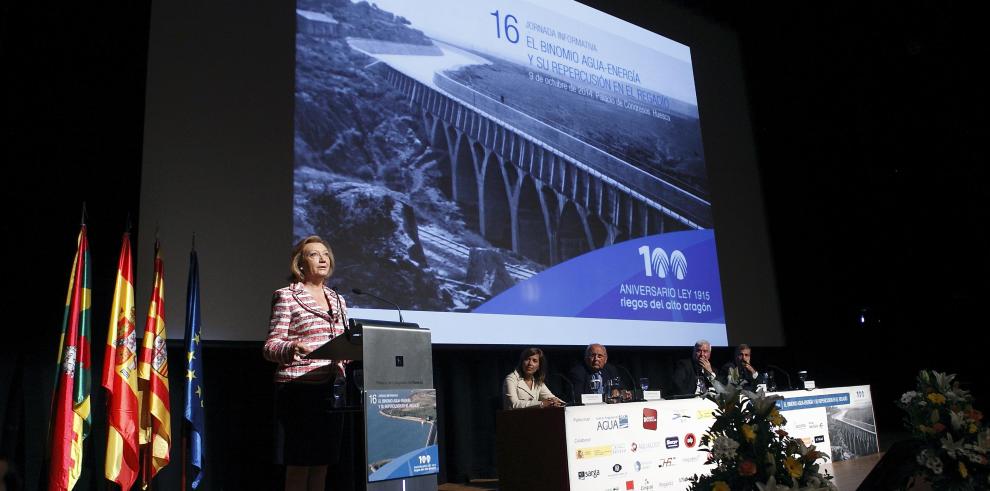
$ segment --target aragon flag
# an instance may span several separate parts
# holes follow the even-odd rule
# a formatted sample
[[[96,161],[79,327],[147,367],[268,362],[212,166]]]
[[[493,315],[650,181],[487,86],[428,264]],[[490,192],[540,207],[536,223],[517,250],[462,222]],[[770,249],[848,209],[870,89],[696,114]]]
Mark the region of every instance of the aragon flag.
[[[142,400],[140,442],[144,456],[143,483],[146,487],[160,470],[170,462],[171,433],[166,332],[164,300],[164,267],[159,243],[155,241],[154,282],[139,358],[138,366]]]
[[[77,248],[70,276],[59,349],[57,375],[52,407],[51,444],[51,459],[49,467],[49,490],[71,490],[78,480],[82,470],[83,452],[83,442],[88,434],[91,420],[90,409],[90,353],[89,330],[91,304],[89,254],[85,224],[78,235]]]
[[[107,391],[108,430],[105,469],[105,477],[109,480],[118,483],[123,490],[129,490],[136,480],[140,468],[139,459],[138,427],[140,411],[138,392],[136,330],[132,259],[129,234],[125,232],[120,254],[104,358],[102,385]]]

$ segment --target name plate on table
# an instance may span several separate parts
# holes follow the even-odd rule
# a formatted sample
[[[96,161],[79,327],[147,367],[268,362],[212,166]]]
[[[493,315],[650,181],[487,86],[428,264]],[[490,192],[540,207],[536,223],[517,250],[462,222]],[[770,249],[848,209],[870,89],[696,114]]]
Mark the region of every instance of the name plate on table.
[[[602,404],[604,401],[602,394],[597,394],[591,393],[593,394],[581,394],[581,401],[583,405],[589,405]]]
[[[811,390],[816,388],[815,381],[813,380],[806,380],[804,383],[804,388],[807,390]]]
[[[644,400],[649,401],[654,401],[662,399],[662,395],[660,390],[647,390],[643,392],[643,396]]]

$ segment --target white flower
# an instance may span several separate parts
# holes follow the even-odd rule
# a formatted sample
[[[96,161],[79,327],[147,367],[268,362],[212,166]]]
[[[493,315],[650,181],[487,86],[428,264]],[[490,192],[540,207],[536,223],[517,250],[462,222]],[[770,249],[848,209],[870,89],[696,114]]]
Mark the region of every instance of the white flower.
[[[990,428],[984,428],[979,434],[977,438],[977,445],[985,452],[990,450]]]
[[[739,443],[724,435],[716,437],[712,448],[712,452],[715,458],[719,460],[725,460],[734,458],[736,456],[736,452],[739,447]]]
[[[925,462],[925,466],[929,468],[933,473],[937,475],[941,475],[943,468],[942,461],[938,458],[934,456],[930,456]]]
[[[938,388],[939,392],[945,393],[950,391],[952,383],[955,378],[956,374],[948,374],[935,371],[934,373],[935,379],[935,386]]]
[[[951,434],[947,434],[941,441],[942,447],[951,458],[958,459],[957,453],[962,454],[966,453],[965,445],[963,440],[956,442],[953,438]]]
[[[947,390],[945,393],[947,400],[951,402],[964,402],[969,400],[969,391],[960,388],[956,388],[951,390]]]
[[[761,491],[791,491],[792,488],[782,485],[777,484],[774,476],[771,476],[765,484],[757,482],[756,484],[757,488]]]
[[[966,425],[967,425],[965,415],[963,412],[950,411],[951,425],[953,429],[958,431]]]
[[[918,393],[915,391],[909,391],[904,393],[901,397],[901,404],[908,405],[914,398],[918,396]]]

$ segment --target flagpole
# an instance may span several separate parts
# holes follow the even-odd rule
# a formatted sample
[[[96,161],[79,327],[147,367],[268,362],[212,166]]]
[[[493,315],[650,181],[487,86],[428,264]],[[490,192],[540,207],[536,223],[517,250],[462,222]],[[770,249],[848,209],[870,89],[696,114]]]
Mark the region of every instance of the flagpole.
[[[187,440],[186,423],[187,422],[183,421],[182,440],[181,463],[181,489],[184,491],[188,490],[187,485]]]

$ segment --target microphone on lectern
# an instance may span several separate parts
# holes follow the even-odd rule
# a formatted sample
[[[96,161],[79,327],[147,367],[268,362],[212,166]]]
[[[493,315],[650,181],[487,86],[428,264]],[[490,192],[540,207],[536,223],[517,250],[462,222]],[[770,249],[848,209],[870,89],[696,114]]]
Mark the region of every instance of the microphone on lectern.
[[[402,323],[403,321],[402,313],[400,307],[395,303],[379,296],[366,291],[364,291],[358,288],[353,288],[352,292],[357,295],[367,295],[390,305],[394,307],[398,313],[399,318],[399,322]]]

